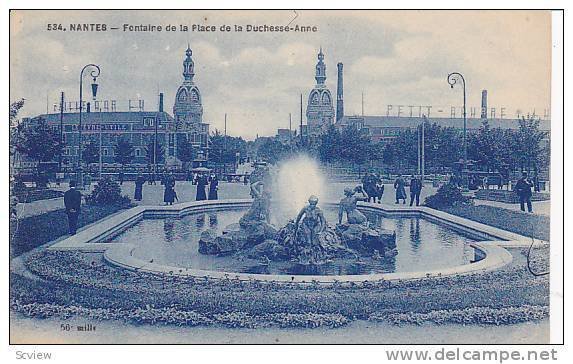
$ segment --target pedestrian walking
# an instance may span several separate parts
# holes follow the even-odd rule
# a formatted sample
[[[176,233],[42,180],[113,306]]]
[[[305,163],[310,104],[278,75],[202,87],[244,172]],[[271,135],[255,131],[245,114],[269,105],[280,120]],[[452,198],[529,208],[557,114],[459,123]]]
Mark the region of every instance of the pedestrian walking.
[[[522,178],[518,180],[515,186],[515,191],[519,197],[520,207],[522,211],[525,211],[525,205],[527,205],[527,209],[529,213],[532,213],[532,202],[531,202],[533,182],[528,179],[527,171],[522,173]]]
[[[137,201],[141,201],[142,199],[142,192],[143,186],[145,183],[145,179],[144,177],[140,172],[136,178],[135,183],[134,199]]]
[[[77,225],[79,217],[81,206],[81,200],[82,196],[80,192],[76,189],[76,180],[71,180],[69,184],[69,190],[64,193],[64,202],[66,213],[68,218],[69,234],[71,235],[75,235],[77,230]]]
[[[416,206],[419,206],[419,200],[422,187],[422,184],[421,179],[416,176],[412,175],[410,182],[410,206],[412,206],[415,199],[416,203]]]
[[[405,181],[402,177],[400,173],[394,183],[394,187],[396,190],[396,198],[395,196],[396,202],[394,203],[399,204],[400,200],[403,200],[403,204],[406,204],[406,200],[407,198],[405,190]]]
[[[120,171],[118,175],[119,184],[122,185],[124,181],[124,172],[122,171]]]
[[[209,190],[208,199],[211,200],[217,200],[218,198],[218,186],[219,182],[217,177],[216,174],[212,174],[209,181],[210,182],[209,186]]]

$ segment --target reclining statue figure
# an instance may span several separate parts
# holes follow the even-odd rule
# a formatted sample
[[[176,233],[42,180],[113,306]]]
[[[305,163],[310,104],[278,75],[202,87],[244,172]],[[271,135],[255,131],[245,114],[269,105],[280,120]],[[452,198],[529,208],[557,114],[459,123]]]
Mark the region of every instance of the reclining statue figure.
[[[242,217],[240,222],[241,226],[244,226],[261,221],[268,223],[270,223],[270,195],[266,189],[263,181],[258,181],[251,184],[251,194],[253,198],[253,202],[250,208],[244,216]]]
[[[355,188],[347,187],[344,190],[345,197],[341,200],[339,204],[338,221],[339,224],[342,224],[343,215],[346,213],[347,219],[348,224],[361,224],[367,225],[368,223],[366,216],[357,209],[357,201],[368,201],[368,197],[359,185]],[[362,196],[356,196],[359,191]]]

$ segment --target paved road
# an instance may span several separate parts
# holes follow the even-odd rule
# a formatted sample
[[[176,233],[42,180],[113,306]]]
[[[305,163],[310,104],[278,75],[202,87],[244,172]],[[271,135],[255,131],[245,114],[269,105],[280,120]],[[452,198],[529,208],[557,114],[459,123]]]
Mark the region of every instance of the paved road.
[[[63,198],[57,198],[55,199],[43,200],[30,203],[22,203],[17,205],[18,216],[23,217],[33,216],[58,209],[63,207]],[[233,199],[250,198],[249,187],[241,183],[233,183],[221,182],[219,185],[219,199]],[[163,204],[163,193],[165,188],[159,183],[155,185],[144,184],[143,189],[143,197],[142,201],[136,203],[140,205],[159,205]],[[343,197],[343,191],[346,186],[355,187],[359,182],[333,182],[325,186],[324,195],[326,200],[333,201],[338,200]],[[177,181],[175,188],[179,199],[178,203],[193,201],[195,200],[196,190],[196,186],[190,182],[184,181]],[[394,204],[394,190],[392,185],[386,185],[382,203]],[[122,194],[126,195],[133,199],[134,189],[135,187],[134,182],[124,182],[121,186],[122,190]],[[429,195],[435,193],[435,188],[428,186],[423,189],[420,200],[423,202],[424,198]],[[83,191],[83,195],[89,193],[93,188],[93,184],[90,189]],[[67,189],[67,185],[62,185],[58,188],[62,190]],[[310,195],[314,191],[309,191]]]
[[[63,198],[57,198],[55,199],[43,200],[30,203],[22,203],[17,205],[18,216],[23,217],[33,216],[58,209],[63,208]],[[234,183],[220,182],[219,187],[219,199],[231,199],[250,198],[249,191],[249,187],[241,183]],[[159,183],[155,185],[145,184],[143,188],[143,200],[135,203],[141,205],[159,205],[163,204],[163,192],[165,188]],[[351,187],[357,186],[358,182],[333,182],[326,185],[324,193],[326,200],[333,201],[339,200],[342,196],[344,187],[348,186]],[[193,201],[195,200],[196,188],[191,182],[183,181],[177,181],[175,188],[179,199],[178,203]],[[519,210],[519,204],[512,204],[490,201],[474,200],[477,205],[489,205],[501,208],[513,210]],[[533,202],[534,214],[546,215],[550,214],[550,201]],[[395,193],[392,185],[386,184],[382,202],[384,204],[394,204]],[[133,199],[134,189],[135,187],[134,182],[126,182],[121,185],[122,190],[122,194],[126,195]],[[421,192],[420,203],[422,203],[426,197],[435,193],[436,188],[426,185]],[[58,188],[62,190],[67,189],[67,185],[62,185]],[[87,191],[83,191],[84,194],[89,193],[92,190]],[[314,193],[309,190],[309,194]]]

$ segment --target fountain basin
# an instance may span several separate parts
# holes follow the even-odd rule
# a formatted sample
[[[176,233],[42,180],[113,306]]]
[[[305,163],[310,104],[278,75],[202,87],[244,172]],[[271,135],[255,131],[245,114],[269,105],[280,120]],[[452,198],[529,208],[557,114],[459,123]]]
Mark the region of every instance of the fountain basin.
[[[279,274],[266,274],[247,272],[238,272],[210,269],[198,269],[192,266],[183,266],[158,259],[147,259],[137,242],[121,242],[113,237],[123,233],[131,226],[135,227],[143,220],[166,222],[168,218],[183,218],[211,212],[217,213],[224,212],[221,216],[241,208],[249,206],[251,200],[225,200],[215,201],[192,202],[173,206],[158,206],[136,207],[109,218],[94,226],[82,231],[76,235],[52,245],[49,249],[64,250],[97,251],[104,252],[105,259],[111,264],[128,269],[163,274],[170,274],[211,279],[226,279],[255,280],[285,282],[319,282],[328,283],[349,281],[354,282],[401,279],[416,279],[457,274],[465,274],[486,271],[502,267],[511,261],[511,255],[499,245],[510,244],[527,244],[527,239],[518,235],[424,207],[383,206],[365,203],[360,205],[361,210],[374,212],[386,220],[395,217],[431,221],[471,236],[472,241],[463,244],[473,251],[468,260],[473,260],[476,252],[484,258],[477,262],[452,266],[410,271],[378,272],[370,274],[360,274],[304,275],[283,273]],[[326,210],[329,204],[324,204]]]

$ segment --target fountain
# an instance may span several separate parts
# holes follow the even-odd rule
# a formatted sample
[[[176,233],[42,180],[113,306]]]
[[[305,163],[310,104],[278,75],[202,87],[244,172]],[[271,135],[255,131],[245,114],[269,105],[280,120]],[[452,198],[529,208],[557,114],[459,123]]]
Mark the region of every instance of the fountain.
[[[318,205],[319,199],[316,195],[311,195],[305,205],[299,208],[298,214],[277,230],[271,222],[271,211],[281,211],[281,204],[277,203],[273,209],[271,200],[273,188],[272,176],[267,167],[263,165],[258,165],[252,175],[250,187],[253,201],[248,211],[235,223],[227,226],[219,237],[211,230],[204,230],[199,241],[199,253],[209,255],[234,255],[257,259],[264,265],[272,261],[291,261],[302,266],[318,266],[338,259],[368,257],[379,259],[385,256],[396,254],[396,235],[394,231],[371,227],[366,217],[357,208],[357,201],[366,201],[367,197],[360,186],[353,189],[349,187],[344,190],[345,197],[339,202],[338,224],[334,227],[329,225],[321,209]],[[313,186],[306,179],[294,178],[286,172],[292,170],[300,172],[301,168],[295,168],[292,163],[305,163],[304,169],[311,169],[309,176],[318,176],[317,169],[313,168],[307,157],[301,157],[280,167],[278,174],[279,181],[285,177],[292,182],[287,189],[278,189],[279,196],[286,190],[291,199],[285,198],[284,193],[278,201],[290,201],[286,209],[292,211],[293,203],[304,193],[308,193],[308,185]],[[346,223],[342,222],[346,213]]]

